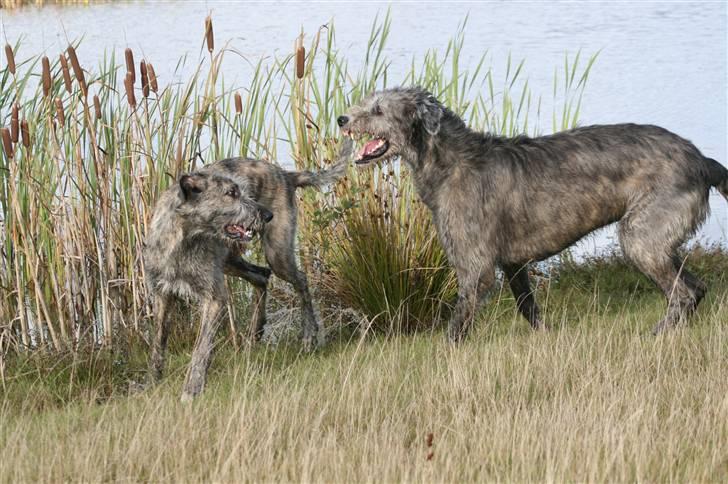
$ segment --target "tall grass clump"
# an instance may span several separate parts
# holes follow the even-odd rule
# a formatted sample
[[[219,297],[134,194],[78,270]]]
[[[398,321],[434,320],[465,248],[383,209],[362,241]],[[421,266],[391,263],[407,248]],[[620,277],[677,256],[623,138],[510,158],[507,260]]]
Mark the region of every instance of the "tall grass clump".
[[[178,67],[197,62],[187,81],[169,86],[156,76],[153,59],[138,58],[127,48],[121,63],[109,52],[94,69],[81,44],[69,45],[65,51],[40,57],[24,53],[20,44],[5,46],[6,66],[0,73],[0,106],[3,152],[0,162],[0,288],[0,354],[43,348],[58,351],[100,347],[121,348],[146,337],[150,315],[140,254],[152,205],[159,195],[179,174],[216,159],[233,156],[249,156],[285,163],[289,156],[297,169],[320,169],[335,158],[339,136],[334,118],[370,91],[398,84],[422,84],[474,126],[509,135],[529,131],[529,112],[542,109],[540,99],[534,102],[521,63],[506,66],[505,81],[498,81],[484,54],[472,70],[463,69],[464,22],[444,52],[430,51],[414,61],[402,79],[393,79],[385,52],[392,19],[388,15],[374,21],[361,66],[354,71],[336,47],[334,23],[327,24],[307,40],[302,32],[296,39],[291,54],[258,61],[246,86],[228,86],[219,71],[230,48],[215,43],[212,21],[208,16],[200,33],[207,48],[196,62],[183,56]],[[299,192],[301,217],[299,248],[301,259],[326,307],[329,302],[356,308],[367,316],[373,326],[382,330],[432,327],[454,295],[455,283],[426,210],[417,199],[405,169],[395,162],[365,170],[351,170],[345,179],[321,194],[310,190]],[[563,118],[575,124],[580,100],[592,61],[582,70],[577,59],[565,69],[570,79],[564,94]],[[246,285],[230,280],[232,332],[248,297]]]

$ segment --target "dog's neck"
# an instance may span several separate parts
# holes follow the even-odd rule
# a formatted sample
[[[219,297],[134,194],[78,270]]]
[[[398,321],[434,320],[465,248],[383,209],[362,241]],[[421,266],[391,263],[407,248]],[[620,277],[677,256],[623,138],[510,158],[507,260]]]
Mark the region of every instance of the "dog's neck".
[[[442,149],[443,146],[458,146],[456,138],[473,132],[453,113],[447,110],[441,121],[442,126],[436,133],[430,134],[423,130],[417,130],[407,148],[402,152],[401,157],[410,170],[419,196],[429,207],[433,206],[430,202],[436,194],[437,187],[441,186],[440,180],[445,179],[459,165],[461,157],[450,149]]]

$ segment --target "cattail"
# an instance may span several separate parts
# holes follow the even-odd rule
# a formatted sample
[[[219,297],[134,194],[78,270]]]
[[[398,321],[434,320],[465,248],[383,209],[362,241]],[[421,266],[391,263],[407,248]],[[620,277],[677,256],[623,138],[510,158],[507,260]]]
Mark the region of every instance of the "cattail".
[[[12,142],[17,143],[19,139],[19,107],[18,103],[14,103],[12,107],[11,114],[11,129],[10,127]]]
[[[234,96],[235,108],[237,114],[241,114],[242,112],[242,100],[241,96],[237,91]]]
[[[69,45],[67,52],[76,78],[83,94],[85,97],[87,94],[87,86],[85,82],[85,77],[83,71],[81,67],[74,47]]]
[[[5,49],[6,56],[7,60],[8,68],[11,74],[15,75],[16,69],[14,54],[13,50],[10,44],[6,44]]]
[[[214,36],[211,16],[208,15],[205,21],[205,27],[206,43],[209,53],[212,53],[214,49]]]
[[[150,87],[153,92],[157,93],[158,91],[158,86],[156,74],[154,70],[153,66],[151,63],[147,63],[147,69]]]
[[[132,72],[127,72],[127,74],[124,82],[127,98],[128,103],[132,108],[136,108],[136,104],[137,106],[134,90],[134,83],[133,76]]]
[[[102,113],[100,101],[98,95],[94,95],[93,100],[93,102],[95,110],[95,115],[96,119],[101,119],[102,115]]]
[[[125,56],[127,71],[131,76],[131,85],[133,86],[136,80],[135,73],[135,66],[134,62],[133,53],[130,48],[125,48]]]
[[[64,125],[65,123],[65,115],[63,107],[62,101],[59,97],[55,99],[56,111],[56,116],[58,121],[60,125]]]
[[[23,147],[24,146],[27,150],[30,146],[30,139],[29,126],[27,120],[23,119],[21,122],[21,133]]]
[[[149,93],[149,87],[148,72],[146,64],[143,60],[140,64],[140,72],[143,96],[148,99]]]
[[[52,82],[50,70],[50,65],[48,57],[44,56],[42,59],[42,84],[43,94],[46,98],[50,93]]]
[[[178,142],[176,149],[176,156],[175,158],[178,166],[180,166],[182,161],[183,151],[183,142],[184,138],[182,135],[182,130],[180,130],[180,134]]]
[[[60,61],[62,73],[66,90],[70,94],[72,91],[72,82],[68,65],[68,63],[64,55],[65,54],[60,54]]]
[[[5,127],[0,129],[0,136],[2,137],[2,141],[5,154],[7,158],[12,158],[14,154],[11,136],[9,129]]]
[[[296,75],[298,79],[302,79],[304,75],[305,65],[305,47],[301,45],[298,48],[296,52]]]

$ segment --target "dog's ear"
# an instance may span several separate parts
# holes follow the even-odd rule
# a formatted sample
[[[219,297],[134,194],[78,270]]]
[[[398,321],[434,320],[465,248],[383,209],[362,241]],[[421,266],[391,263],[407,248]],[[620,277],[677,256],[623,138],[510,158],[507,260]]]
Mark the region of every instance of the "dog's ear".
[[[428,93],[426,93],[417,101],[416,112],[416,116],[422,123],[426,131],[431,135],[435,135],[439,132],[441,119],[443,114],[443,108],[434,96]]]
[[[185,174],[181,176],[179,180],[180,194],[180,198],[184,201],[194,199],[207,188],[207,178],[204,174],[198,173],[194,173],[190,174]]]

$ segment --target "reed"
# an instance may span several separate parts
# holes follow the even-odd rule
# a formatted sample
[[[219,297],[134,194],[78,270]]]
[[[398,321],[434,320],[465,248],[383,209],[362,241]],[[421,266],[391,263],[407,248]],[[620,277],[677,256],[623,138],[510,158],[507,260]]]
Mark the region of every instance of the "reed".
[[[212,17],[208,16],[205,21],[205,39],[208,52],[212,54],[214,50],[214,34],[213,30]]]
[[[13,159],[14,153],[13,144],[10,131],[7,127],[2,127],[4,128],[0,128],[0,136],[2,139],[3,148],[5,156],[9,159]]]
[[[136,75],[134,59],[133,52],[131,48],[125,48],[125,54],[126,70],[131,80],[133,86],[136,81]]]
[[[13,143],[17,143],[19,139],[19,110],[20,108],[17,102],[12,105],[11,116],[11,121],[10,119],[11,124],[10,128],[11,138]]]
[[[78,83],[84,97],[87,95],[87,87],[83,70],[80,65],[75,49],[71,44],[67,49],[69,59]]]
[[[7,70],[11,73],[9,74],[15,75],[16,71],[16,68],[14,52],[12,47],[9,43],[5,45],[5,50],[7,65]]]
[[[149,85],[149,81],[147,67],[146,63],[143,60],[140,64],[140,72],[142,89],[143,97],[148,99],[150,90]]]
[[[72,81],[68,64],[68,62],[64,54],[60,54],[59,58],[64,85],[66,90],[69,94],[73,92],[73,88]]]
[[[52,80],[51,76],[49,58],[43,55],[41,63],[42,65],[41,80],[42,78],[43,96],[48,97],[51,91]]]
[[[156,74],[154,70],[153,66],[151,63],[147,63],[147,68],[149,81],[149,85],[151,89],[151,91],[155,93],[156,95],[158,92],[158,84]]]

